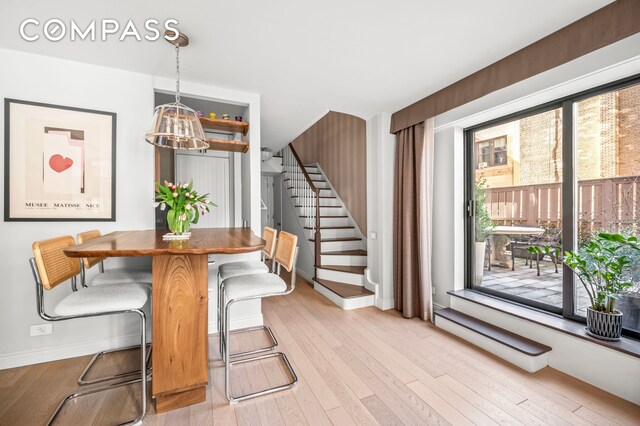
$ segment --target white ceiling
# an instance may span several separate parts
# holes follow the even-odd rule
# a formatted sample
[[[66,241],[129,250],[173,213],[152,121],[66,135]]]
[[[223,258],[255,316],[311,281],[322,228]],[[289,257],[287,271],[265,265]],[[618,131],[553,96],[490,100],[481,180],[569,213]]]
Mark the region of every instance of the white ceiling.
[[[502,0],[325,0],[321,1],[299,0],[177,0],[117,0],[94,2],[78,0],[0,0],[0,47],[25,51],[167,77],[174,75],[174,54],[163,40],[155,42],[129,40],[121,42],[114,37],[106,42],[68,41],[52,42],[43,39],[29,43],[19,37],[18,26],[25,18],[73,20],[83,27],[92,19],[115,18],[123,24],[131,18],[142,31],[145,19],[177,19],[181,30],[189,35],[192,44],[181,52],[181,72],[184,80],[258,93],[262,96],[262,144],[277,149],[293,139],[327,110],[346,112],[367,118],[378,112],[394,112],[608,4],[610,0],[546,0],[524,1]]]

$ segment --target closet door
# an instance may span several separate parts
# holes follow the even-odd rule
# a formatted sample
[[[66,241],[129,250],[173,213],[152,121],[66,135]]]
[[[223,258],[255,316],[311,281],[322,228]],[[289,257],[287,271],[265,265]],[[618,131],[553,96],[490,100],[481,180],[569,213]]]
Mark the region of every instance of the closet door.
[[[224,152],[206,153],[196,152],[192,153],[176,153],[176,176],[178,182],[187,182],[193,178],[194,188],[201,194],[208,193],[210,200],[217,204],[217,207],[210,207],[210,213],[200,217],[198,224],[191,226],[201,228],[232,227],[232,198],[230,164],[229,154]]]

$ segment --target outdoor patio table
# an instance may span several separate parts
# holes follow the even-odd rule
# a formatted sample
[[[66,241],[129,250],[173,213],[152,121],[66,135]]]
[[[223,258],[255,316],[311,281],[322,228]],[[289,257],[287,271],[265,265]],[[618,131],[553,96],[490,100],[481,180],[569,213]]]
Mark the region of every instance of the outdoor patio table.
[[[520,235],[528,235],[539,236],[543,234],[545,230],[543,228],[516,226],[495,226],[491,232],[490,237],[492,241],[492,248],[490,260],[491,264],[509,268],[511,268],[511,257],[506,254],[506,248],[510,242],[509,236]]]

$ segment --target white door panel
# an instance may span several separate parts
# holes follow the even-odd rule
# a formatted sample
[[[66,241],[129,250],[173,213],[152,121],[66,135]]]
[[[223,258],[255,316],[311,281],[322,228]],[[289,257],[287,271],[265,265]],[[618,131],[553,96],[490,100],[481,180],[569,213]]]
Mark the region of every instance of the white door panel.
[[[211,212],[200,218],[199,223],[191,227],[211,228],[231,226],[231,210],[232,206],[230,180],[229,157],[210,156],[201,154],[187,154],[177,153],[176,158],[176,177],[179,182],[186,182],[193,179],[194,187],[200,194],[208,193],[210,200],[217,204],[217,207],[210,207]]]

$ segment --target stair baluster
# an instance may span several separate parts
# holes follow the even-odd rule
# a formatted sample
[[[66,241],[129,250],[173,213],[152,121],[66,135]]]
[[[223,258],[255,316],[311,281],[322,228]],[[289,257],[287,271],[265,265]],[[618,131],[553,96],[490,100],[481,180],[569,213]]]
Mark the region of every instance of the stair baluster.
[[[321,243],[320,220],[320,190],[316,188],[294,148],[290,143],[282,150],[282,154],[284,163],[284,172],[290,183],[294,194],[297,198],[297,205],[301,206],[305,217],[305,227],[310,229],[315,241],[314,247],[315,253],[315,268],[321,267]]]

